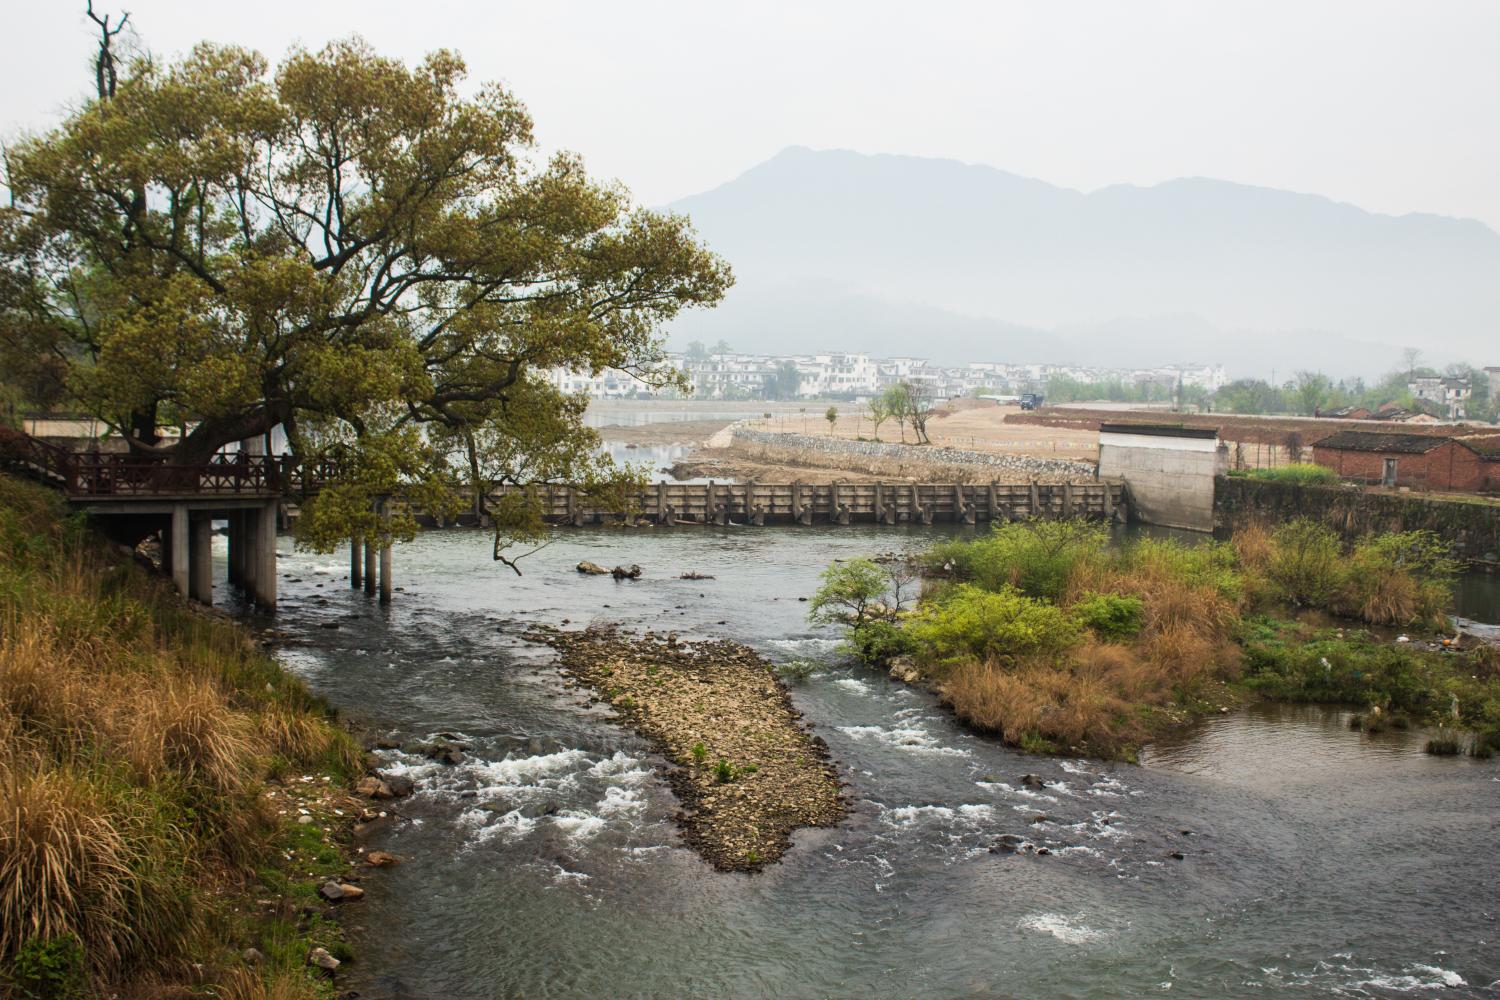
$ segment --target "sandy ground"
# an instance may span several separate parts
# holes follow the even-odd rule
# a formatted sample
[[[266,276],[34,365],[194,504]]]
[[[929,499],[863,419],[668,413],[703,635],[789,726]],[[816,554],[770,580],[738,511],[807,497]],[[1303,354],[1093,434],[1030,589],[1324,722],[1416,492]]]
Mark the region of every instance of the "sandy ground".
[[[1093,430],[1005,423],[1005,416],[1020,412],[1016,405],[1003,406],[985,401],[965,401],[956,412],[935,414],[927,426],[932,444],[978,451],[1095,461],[1098,453],[1098,433]],[[779,414],[768,420],[759,420],[748,425],[754,428],[783,433],[805,433],[822,436],[831,432],[824,407],[810,407],[807,414]],[[832,435],[845,438],[875,438],[875,430],[866,410],[839,404],[839,418],[831,429]],[[899,443],[902,435],[894,421],[885,421],[880,428],[879,440]],[[909,442],[913,438],[909,429],[905,436]]]

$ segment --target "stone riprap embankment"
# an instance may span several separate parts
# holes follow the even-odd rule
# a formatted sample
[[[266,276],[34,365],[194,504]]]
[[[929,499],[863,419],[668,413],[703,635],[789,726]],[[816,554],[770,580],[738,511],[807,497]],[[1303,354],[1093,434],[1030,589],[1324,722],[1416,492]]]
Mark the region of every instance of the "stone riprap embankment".
[[[900,462],[996,469],[1013,476],[1068,479],[1095,478],[1097,468],[1093,463],[1019,455],[1009,455],[925,445],[914,445],[763,431],[737,426],[731,432],[735,444],[755,445],[815,452],[858,459],[878,459]]]

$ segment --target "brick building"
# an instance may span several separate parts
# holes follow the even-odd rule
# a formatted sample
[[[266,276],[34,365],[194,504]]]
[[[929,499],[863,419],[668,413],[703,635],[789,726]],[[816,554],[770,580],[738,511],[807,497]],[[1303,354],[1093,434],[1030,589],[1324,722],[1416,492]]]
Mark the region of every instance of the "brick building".
[[[1500,490],[1500,443],[1490,439],[1467,439],[1426,435],[1353,431],[1342,431],[1317,441],[1313,447],[1314,462],[1333,469],[1343,478],[1419,489],[1473,492]]]

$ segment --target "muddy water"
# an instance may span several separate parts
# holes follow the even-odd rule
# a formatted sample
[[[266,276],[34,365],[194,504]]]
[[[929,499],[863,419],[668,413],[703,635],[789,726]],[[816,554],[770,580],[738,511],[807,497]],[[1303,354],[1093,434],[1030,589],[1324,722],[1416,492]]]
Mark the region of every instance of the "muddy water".
[[[522,579],[489,561],[487,538],[470,532],[429,533],[396,553],[397,601],[387,612],[346,588],[347,556],[286,558],[280,626],[297,642],[283,658],[343,710],[404,739],[454,732],[475,747],[465,764],[447,768],[392,750],[384,763],[417,779],[420,792],[400,805],[401,819],[372,845],[410,859],[367,880],[370,896],[349,914],[360,959],[350,968],[363,997],[928,997],[1317,996],[1486,995],[1500,976],[1500,765],[1424,756],[1416,739],[1350,733],[1340,712],[1269,707],[1225,716],[1155,748],[1139,766],[1031,758],[960,730],[928,696],[836,660],[832,633],[805,624],[806,597],[831,559],[928,541],[934,535],[859,528],[768,530],[576,531],[524,562]],[[800,833],[784,863],[756,876],[716,873],[679,844],[658,758],[563,683],[545,651],[518,638],[528,622],[577,625],[598,621],[741,639],[773,657],[823,661],[794,697],[843,768],[853,812],[838,829]],[[571,569],[583,557],[604,565],[639,562],[647,575],[636,583],[580,576]],[[1033,851],[991,853],[1001,834],[1018,834]],[[714,580],[680,581],[687,570],[715,575]]]

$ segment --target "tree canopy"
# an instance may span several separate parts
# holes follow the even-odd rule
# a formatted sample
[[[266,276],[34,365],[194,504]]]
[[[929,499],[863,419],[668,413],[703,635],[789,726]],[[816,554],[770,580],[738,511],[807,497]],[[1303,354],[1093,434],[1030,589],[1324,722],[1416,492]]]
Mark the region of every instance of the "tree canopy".
[[[412,68],[351,38],[315,51],[293,50],[273,72],[262,55],[232,46],[202,44],[176,64],[140,58],[118,75],[99,72],[98,94],[46,134],[23,139],[7,150],[3,171],[11,202],[0,211],[0,364],[31,400],[95,414],[118,431],[137,454],[191,462],[280,426],[304,460],[337,459],[335,479],[304,511],[303,541],[326,549],[353,530],[407,532],[375,525],[370,502],[382,494],[415,487],[433,504],[453,503],[452,477],[515,484],[564,480],[592,486],[620,480],[582,423],[584,400],[562,395],[543,376],[550,367],[627,370],[656,385],[681,382],[665,363],[661,327],[685,307],[715,305],[733,281],[727,264],[699,243],[686,217],[641,210],[620,185],[591,180],[574,154],[533,162],[532,120],[517,99],[496,84],[467,89],[462,58],[439,50]],[[489,512],[509,539],[540,534],[538,511],[524,500]],[[163,437],[163,426],[187,429],[181,437]]]

